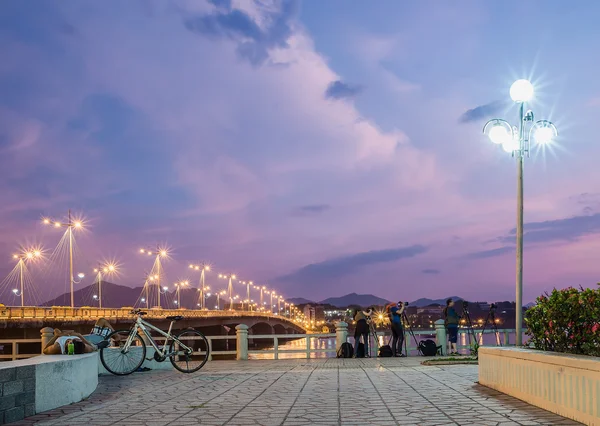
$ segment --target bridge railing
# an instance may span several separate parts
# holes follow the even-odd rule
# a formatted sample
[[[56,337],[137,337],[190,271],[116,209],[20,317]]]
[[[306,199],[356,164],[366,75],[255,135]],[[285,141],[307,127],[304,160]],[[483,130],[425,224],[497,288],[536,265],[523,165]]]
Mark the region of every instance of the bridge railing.
[[[57,306],[47,307],[12,307],[2,306],[0,309],[0,320],[16,320],[31,319],[48,320],[52,319],[69,320],[95,319],[99,318],[114,319],[125,319],[132,318],[131,311],[135,307],[109,308],[85,307],[76,307],[76,308]],[[269,312],[253,311],[227,310],[206,310],[182,309],[140,308],[149,313],[146,318],[163,318],[173,315],[181,315],[187,318],[203,318],[226,317],[230,318],[243,317],[252,317],[269,318],[293,322],[289,318]]]

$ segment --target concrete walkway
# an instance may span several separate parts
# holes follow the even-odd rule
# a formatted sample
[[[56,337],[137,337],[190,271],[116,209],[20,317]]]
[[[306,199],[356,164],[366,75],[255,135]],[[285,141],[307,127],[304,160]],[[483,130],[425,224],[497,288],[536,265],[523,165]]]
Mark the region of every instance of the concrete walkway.
[[[89,400],[29,418],[19,424],[70,425],[232,425],[420,425],[425,426],[458,425],[573,425],[578,424],[476,384],[477,366],[467,365],[436,367],[422,367],[418,358],[396,359],[338,359],[259,361],[210,361],[200,372],[189,375],[168,371],[153,371],[124,377],[102,376],[98,389]]]

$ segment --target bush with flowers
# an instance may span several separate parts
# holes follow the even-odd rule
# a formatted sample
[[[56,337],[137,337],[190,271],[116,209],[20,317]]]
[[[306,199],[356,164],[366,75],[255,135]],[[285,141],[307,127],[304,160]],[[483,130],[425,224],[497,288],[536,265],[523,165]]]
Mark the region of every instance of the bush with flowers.
[[[600,288],[594,289],[578,289],[570,287],[562,290],[554,289],[550,294],[546,293],[536,299],[537,304],[526,311],[525,319],[530,337],[530,341],[536,348],[541,350],[593,356],[600,356]]]

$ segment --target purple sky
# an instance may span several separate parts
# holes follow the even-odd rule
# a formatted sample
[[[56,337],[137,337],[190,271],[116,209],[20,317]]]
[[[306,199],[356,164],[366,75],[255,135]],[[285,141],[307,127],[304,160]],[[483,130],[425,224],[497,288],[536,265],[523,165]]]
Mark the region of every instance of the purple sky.
[[[167,242],[174,258],[164,266],[171,281],[187,276],[187,263],[208,260],[217,271],[231,271],[277,289],[285,295],[319,299],[351,292],[372,293],[392,299],[438,298],[455,295],[476,299],[514,300],[514,233],[516,205],[516,169],[514,160],[480,134],[484,121],[494,115],[516,122],[517,108],[509,101],[508,88],[516,78],[530,78],[536,85],[535,118],[553,119],[562,134],[553,150],[537,150],[526,162],[524,301],[531,301],[544,290],[571,285],[596,286],[600,225],[600,177],[597,120],[600,108],[599,56],[593,53],[600,41],[596,20],[600,4],[551,1],[462,2],[451,6],[435,1],[362,3],[338,0],[281,3],[269,0],[90,1],[86,0],[38,1],[3,0],[0,6],[0,171],[0,250],[6,260],[0,267],[3,277],[12,267],[10,256],[18,246],[42,242],[50,251],[60,236],[39,224],[42,215],[60,217],[70,208],[88,218],[89,232],[77,237],[81,252],[76,269],[89,270],[99,259],[116,258],[123,264],[119,283],[138,287],[150,264],[136,252],[142,247]],[[65,289],[64,279],[43,280],[40,267],[31,265],[42,292],[50,295]]]

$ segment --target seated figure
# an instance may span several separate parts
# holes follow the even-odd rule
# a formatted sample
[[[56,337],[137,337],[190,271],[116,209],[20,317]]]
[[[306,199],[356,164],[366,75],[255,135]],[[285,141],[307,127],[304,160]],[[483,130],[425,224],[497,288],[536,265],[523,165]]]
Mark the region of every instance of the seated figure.
[[[68,346],[70,343],[81,342],[82,345],[76,345],[83,348],[80,353],[89,353],[98,350],[99,348],[107,345],[106,337],[114,330],[107,320],[102,318],[97,320],[90,334],[82,335],[72,330],[66,330],[62,331],[58,329],[54,329],[54,336],[43,349],[43,354],[48,355],[68,354]]]

